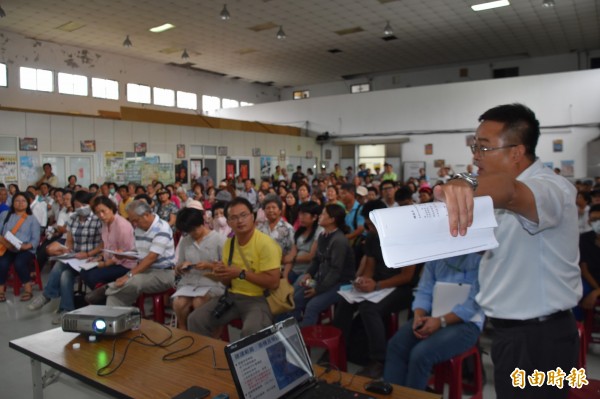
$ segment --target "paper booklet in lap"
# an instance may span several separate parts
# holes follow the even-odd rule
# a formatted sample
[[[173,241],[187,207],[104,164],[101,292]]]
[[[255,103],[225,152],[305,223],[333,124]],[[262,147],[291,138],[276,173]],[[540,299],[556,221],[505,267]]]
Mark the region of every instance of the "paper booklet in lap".
[[[369,395],[360,393],[338,386],[317,381],[314,375],[308,351],[305,345],[297,323],[292,317],[230,344],[225,349],[225,353],[238,394],[241,399],[310,398],[323,398],[374,399]]]
[[[450,233],[447,208],[444,202],[437,202],[373,210],[369,216],[377,229],[379,235],[383,257],[387,266],[393,268],[408,266],[434,260],[446,258],[491,249],[498,246],[493,229],[497,226],[491,197],[486,196],[474,198],[474,214],[472,226],[468,228],[465,236],[453,237]]]

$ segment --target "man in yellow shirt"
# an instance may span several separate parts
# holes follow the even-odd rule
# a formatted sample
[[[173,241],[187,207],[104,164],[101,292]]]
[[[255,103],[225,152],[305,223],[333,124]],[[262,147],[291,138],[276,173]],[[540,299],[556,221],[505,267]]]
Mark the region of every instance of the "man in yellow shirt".
[[[118,211],[120,215],[126,219],[129,219],[127,211],[127,206],[133,201],[133,197],[131,197],[129,193],[128,186],[126,185],[122,185],[118,187],[118,192],[121,198],[121,201],[118,206]]]
[[[232,320],[241,318],[243,323],[241,334],[242,337],[252,334],[272,324],[273,318],[264,295],[266,289],[277,289],[280,279],[281,248],[271,237],[255,229],[254,216],[251,204],[245,198],[237,197],[226,206],[225,213],[228,223],[235,235],[227,240],[223,249],[222,261],[214,262],[210,267],[212,271],[209,276],[230,287],[224,296],[212,299],[207,304],[196,309],[188,316],[188,330],[211,337],[219,333],[221,326],[225,326]]]

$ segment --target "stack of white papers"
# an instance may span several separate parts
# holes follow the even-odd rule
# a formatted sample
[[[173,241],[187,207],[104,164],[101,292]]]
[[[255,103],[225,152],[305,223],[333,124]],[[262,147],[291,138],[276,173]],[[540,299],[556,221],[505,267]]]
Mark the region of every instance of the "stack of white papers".
[[[98,266],[98,262],[94,261],[95,262],[91,262],[87,259],[81,259],[71,258],[73,259],[67,259],[62,261],[67,264],[73,268],[75,270],[79,272],[82,270],[89,270],[93,268]]]
[[[353,288],[350,290],[339,290],[338,293],[341,296],[349,303],[357,303],[361,302],[365,300],[369,301],[373,303],[378,303],[384,298],[392,292],[395,288],[386,288],[370,292],[362,292]]]
[[[425,262],[491,249],[498,246],[493,230],[497,225],[493,209],[493,203],[490,196],[475,197],[473,223],[464,236],[453,237],[450,233],[447,208],[444,202],[437,202],[374,210],[368,215],[377,229],[379,235],[383,257],[387,266],[393,268],[408,266]]]
[[[178,288],[176,292],[170,298],[178,297],[176,296],[192,297],[205,296],[209,291],[213,287],[198,287],[190,285],[185,285]]]
[[[122,251],[122,252],[105,249],[103,251],[110,254],[127,257],[132,258],[141,259],[141,257],[138,252],[134,250],[132,251]]]
[[[6,231],[5,236],[4,236],[6,240],[12,244],[17,250],[20,250],[21,246],[24,243],[19,239],[10,231]]]

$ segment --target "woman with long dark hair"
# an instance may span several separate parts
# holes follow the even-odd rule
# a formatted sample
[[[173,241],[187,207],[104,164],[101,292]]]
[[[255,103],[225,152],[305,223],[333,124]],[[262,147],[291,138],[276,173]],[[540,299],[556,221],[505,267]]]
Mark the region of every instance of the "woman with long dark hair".
[[[294,236],[294,244],[289,254],[284,263],[285,265],[283,273],[283,277],[288,279],[289,283],[294,283],[298,277],[306,272],[312,261],[316,253],[317,247],[316,242],[323,229],[318,223],[319,216],[323,209],[320,205],[313,201],[309,201],[300,205],[298,209],[298,215],[299,227]]]
[[[295,304],[294,317],[301,322],[302,327],[316,324],[320,313],[325,310],[331,305],[338,302],[340,298],[337,292],[342,284],[354,278],[355,268],[354,253],[345,235],[350,230],[345,223],[346,211],[336,204],[328,204],[322,212],[319,218],[319,225],[325,230],[318,238],[316,254],[309,268],[305,274],[298,278],[294,285],[295,289],[294,298]]]
[[[13,197],[10,209],[0,214],[0,302],[6,302],[5,284],[10,266],[14,262],[15,271],[24,285],[24,291],[21,297],[21,301],[29,301],[32,297],[32,286],[29,268],[40,239],[40,226],[36,218],[32,215],[27,196],[23,193],[16,193]],[[4,237],[11,234],[23,243],[19,246],[16,246]]]

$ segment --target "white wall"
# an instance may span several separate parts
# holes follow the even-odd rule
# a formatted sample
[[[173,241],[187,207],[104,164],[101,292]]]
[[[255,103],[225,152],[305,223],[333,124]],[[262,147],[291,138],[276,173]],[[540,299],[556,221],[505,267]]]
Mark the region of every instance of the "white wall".
[[[448,65],[424,69],[420,68],[380,74],[376,76],[369,76],[343,81],[331,82],[287,88],[281,90],[281,99],[290,101],[293,97],[293,92],[299,90],[309,90],[311,98],[334,95],[347,94],[351,92],[351,85],[370,82],[372,91],[449,83],[463,82],[492,79],[494,69],[514,67],[519,67],[519,76],[527,76],[539,74],[556,73],[589,69],[590,58],[600,57],[600,50],[580,53],[575,52],[564,54],[541,57],[525,57],[484,61],[476,63]],[[460,73],[461,68],[467,68],[467,76],[461,78]]]
[[[118,111],[121,106],[141,106],[126,101],[126,83],[134,83],[196,93],[198,97],[198,107],[201,108],[201,95],[208,95],[239,100],[254,103],[279,101],[279,90],[275,88],[233,80],[186,69],[114,54],[29,39],[10,32],[0,31],[0,62],[8,65],[8,88],[0,88],[0,105],[6,107],[67,112],[97,115],[98,110]],[[19,70],[21,66],[51,70],[55,72],[63,72],[120,81],[120,101],[96,99],[90,96],[84,97],[19,89]],[[149,105],[144,105],[145,108],[170,111],[175,108]],[[195,111],[175,109],[179,112],[195,113]]]
[[[285,149],[288,157],[304,157],[307,151],[311,151],[318,156],[320,149],[312,138],[193,127],[103,119],[99,118],[53,115],[12,111],[0,111],[0,136],[15,137],[38,137],[38,151],[25,154],[31,156],[56,153],[65,154],[80,154],[80,140],[96,140],[96,162],[100,162],[105,151],[133,151],[135,142],[147,142],[148,153],[161,153],[172,154],[176,160],[176,144],[186,144],[187,157],[190,158],[190,144],[197,144],[217,146],[228,146],[228,157],[251,159],[251,177],[260,178],[260,157],[252,157],[252,148],[260,148],[263,156],[278,156],[280,149]],[[225,175],[224,165],[226,157],[220,156],[217,160],[217,178],[222,179]],[[102,167],[98,163],[94,181],[103,182]]]
[[[377,136],[382,133],[417,133],[427,131],[444,131],[462,129],[475,131],[478,116],[487,109],[503,103],[521,102],[534,109],[543,128],[561,125],[598,124],[600,117],[600,69],[574,72],[428,86],[355,94],[350,94],[258,105],[247,109],[220,110],[219,116],[228,118],[257,120],[273,123],[282,123],[288,121],[305,121],[317,134],[326,131],[338,136]],[[434,158],[439,159],[454,159],[458,153],[464,154],[464,138],[447,134],[438,136],[410,137],[410,143],[403,146],[403,160],[423,160],[425,156],[420,146],[423,141],[434,143]],[[585,176],[586,155],[583,149],[587,141],[599,135],[596,127],[592,129],[574,129],[563,137],[565,149],[580,148],[573,153],[556,153],[562,159],[575,159],[575,176]]]

